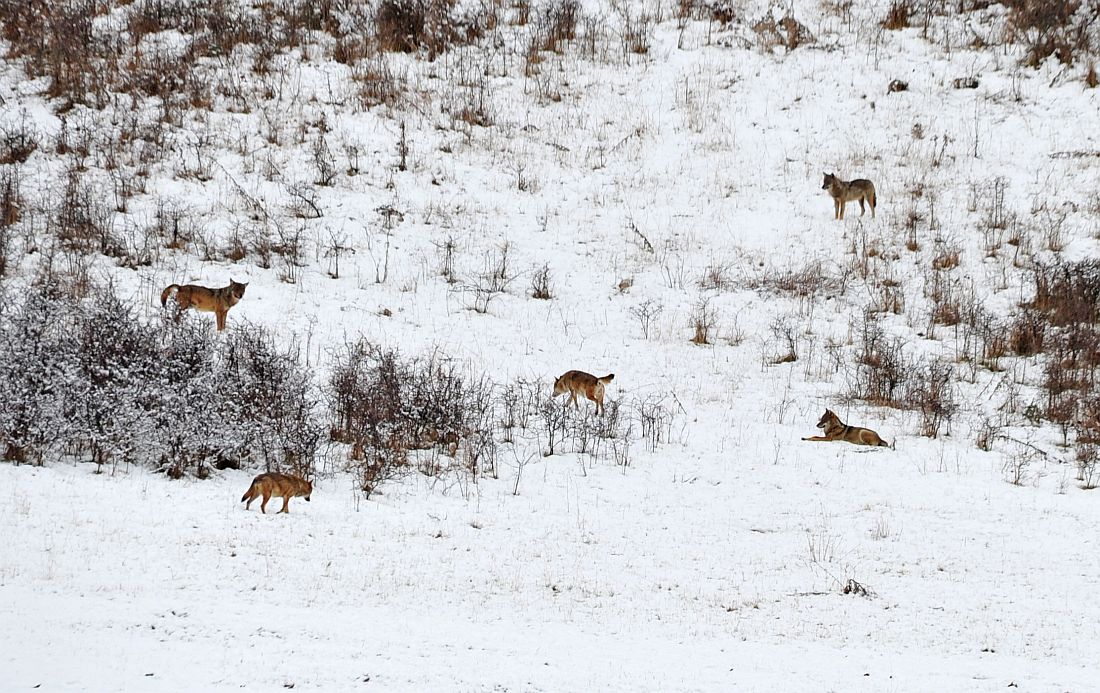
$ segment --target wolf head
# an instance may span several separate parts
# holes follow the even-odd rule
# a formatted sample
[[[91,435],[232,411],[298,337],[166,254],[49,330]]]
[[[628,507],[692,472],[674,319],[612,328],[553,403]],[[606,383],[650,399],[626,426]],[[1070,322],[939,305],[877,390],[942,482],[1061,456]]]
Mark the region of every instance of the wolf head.
[[[302,484],[303,496],[306,501],[309,502],[312,490],[312,485],[311,481],[303,480]]]
[[[822,189],[824,190],[828,190],[836,179],[834,174],[826,173],[824,175]]]
[[[824,413],[816,425],[817,428],[825,429],[831,422],[839,420],[836,414],[832,410],[826,409]]]
[[[242,298],[245,293],[248,283],[239,283],[231,279],[230,282],[230,290],[232,295],[238,300]]]
[[[565,374],[555,379],[553,390],[553,395],[555,397],[568,391],[568,388],[565,382]]]

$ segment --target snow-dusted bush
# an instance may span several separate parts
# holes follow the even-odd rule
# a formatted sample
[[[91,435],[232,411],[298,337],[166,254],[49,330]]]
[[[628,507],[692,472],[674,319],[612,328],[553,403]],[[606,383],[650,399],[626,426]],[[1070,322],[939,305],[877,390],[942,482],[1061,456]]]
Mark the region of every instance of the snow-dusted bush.
[[[0,314],[0,390],[3,394],[3,405],[0,409],[0,448],[6,461],[41,463],[46,455],[57,448],[68,429],[68,421],[64,414],[63,405],[68,394],[67,379],[72,368],[71,357],[76,349],[66,325],[65,306],[43,293],[31,292],[17,302],[5,295]]]
[[[32,289],[0,315],[0,391],[7,393],[0,417],[0,446],[7,461],[41,463],[47,454],[62,454],[100,464],[143,464],[177,476],[190,472],[203,477],[210,467],[249,465],[310,475],[321,435],[313,384],[295,353],[277,350],[267,332],[244,323],[228,332],[225,339],[216,338],[208,323],[196,320],[144,322],[108,287],[97,287],[83,300]]]
[[[221,345],[222,362],[218,364],[222,390],[231,396],[227,409],[236,416],[228,422],[239,437],[237,447],[247,455],[258,456],[268,470],[290,470],[300,476],[309,476],[321,441],[322,427],[320,419],[319,394],[309,374],[293,349],[282,350],[276,347],[273,337],[265,328],[246,324],[232,331]]]
[[[57,353],[67,360],[66,381],[57,385],[65,390],[63,412],[68,424],[65,440],[67,450],[100,465],[119,460],[132,461],[144,455],[151,430],[149,425],[147,403],[152,392],[163,385],[157,375],[159,363],[155,328],[134,320],[130,309],[110,289],[96,288],[85,302],[74,303],[61,300],[62,308],[68,312],[68,330],[64,340],[56,343]]]

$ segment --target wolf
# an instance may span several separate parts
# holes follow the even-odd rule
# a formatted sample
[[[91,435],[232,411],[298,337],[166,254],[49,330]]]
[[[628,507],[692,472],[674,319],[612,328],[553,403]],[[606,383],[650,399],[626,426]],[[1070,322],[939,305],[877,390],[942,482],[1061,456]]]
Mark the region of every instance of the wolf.
[[[242,299],[248,284],[235,282],[231,278],[229,286],[214,289],[194,284],[183,285],[171,284],[162,291],[161,298],[162,307],[166,307],[169,296],[175,289],[178,306],[176,317],[177,322],[183,310],[192,307],[199,311],[215,313],[218,331],[224,330],[227,312]]]
[[[839,220],[843,219],[846,202],[858,200],[861,208],[861,217],[865,212],[864,203],[865,199],[869,205],[874,219],[877,200],[874,185],[870,180],[860,179],[849,181],[844,181],[838,178],[833,174],[824,174],[822,189],[828,191],[834,201],[834,218]]]
[[[814,436],[801,438],[806,441],[830,441],[841,440],[855,444],[888,447],[893,447],[885,441],[874,431],[867,428],[845,425],[833,411],[827,409],[818,422],[817,427],[823,429],[824,436]]]
[[[572,403],[579,407],[576,395],[581,394],[596,404],[596,414],[600,414],[604,409],[603,402],[606,384],[613,380],[615,374],[610,374],[600,378],[579,370],[570,370],[556,379],[554,383],[553,397],[568,392]]]
[[[311,482],[292,475],[277,473],[264,473],[255,477],[248,489],[242,497],[240,502],[246,502],[246,511],[250,508],[251,502],[262,495],[261,511],[266,514],[266,505],[272,496],[283,498],[283,506],[279,513],[288,513],[289,500],[293,497],[304,497],[306,501],[310,501],[312,486]]]

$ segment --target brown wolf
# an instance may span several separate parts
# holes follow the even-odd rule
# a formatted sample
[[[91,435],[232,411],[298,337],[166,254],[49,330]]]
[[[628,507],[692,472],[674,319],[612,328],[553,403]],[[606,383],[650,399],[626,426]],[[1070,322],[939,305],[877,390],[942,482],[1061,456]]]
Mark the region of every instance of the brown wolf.
[[[845,425],[833,411],[826,409],[816,426],[824,430],[824,436],[805,437],[801,440],[812,441],[830,441],[841,440],[860,445],[892,447],[873,430],[867,428]]]
[[[272,496],[283,498],[283,506],[279,512],[288,513],[289,498],[298,496],[304,497],[306,501],[310,501],[312,486],[311,482],[294,476],[278,473],[264,473],[255,477],[246,493],[241,497],[241,502],[246,502],[246,511],[250,508],[251,502],[262,495],[261,511],[266,513],[266,505]]]
[[[874,219],[876,206],[876,195],[874,185],[870,180],[860,179],[849,181],[844,181],[831,174],[824,174],[822,189],[827,190],[834,200],[834,219],[843,219],[846,202],[858,200],[861,208],[861,216],[865,213],[864,200],[868,202]]]
[[[553,396],[569,392],[571,401],[574,405],[579,407],[576,395],[581,394],[596,404],[596,414],[604,410],[603,403],[606,384],[613,380],[614,374],[598,378],[588,373],[577,370],[571,370],[556,379],[554,385]]]
[[[162,291],[161,298],[162,306],[166,307],[168,299],[174,289],[176,292],[176,300],[178,304],[176,319],[178,321],[183,310],[193,306],[198,311],[215,312],[218,332],[224,330],[227,311],[241,300],[247,287],[247,283],[237,283],[231,279],[229,286],[214,289],[192,284],[185,285],[171,284]]]

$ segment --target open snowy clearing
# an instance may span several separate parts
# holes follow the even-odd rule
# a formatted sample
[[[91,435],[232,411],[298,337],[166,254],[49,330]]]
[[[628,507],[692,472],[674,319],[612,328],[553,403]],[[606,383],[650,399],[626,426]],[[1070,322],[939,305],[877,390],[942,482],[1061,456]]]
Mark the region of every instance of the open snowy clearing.
[[[903,452],[866,452],[840,444],[791,446],[772,464],[770,445],[746,439],[737,458],[677,449],[622,473],[600,466],[583,475],[566,455],[528,465],[517,497],[509,479],[483,480],[467,500],[414,481],[365,504],[342,474],[319,483],[310,504],[296,498],[288,516],[244,511],[238,500],[251,475],[233,472],[207,482],[172,482],[144,471],[94,476],[88,467],[0,467],[0,522],[8,539],[0,556],[0,614],[7,625],[0,648],[5,689],[179,690],[241,687],[350,688],[366,683],[388,690],[1000,690],[1014,682],[1023,690],[1088,690],[1096,680],[1091,642],[1098,629],[1090,595],[1100,565],[1092,528],[1095,502],[1091,495],[1009,485],[1000,480],[989,455],[935,462],[943,448],[930,442]],[[871,598],[838,592],[836,581],[852,578],[875,592]]]

